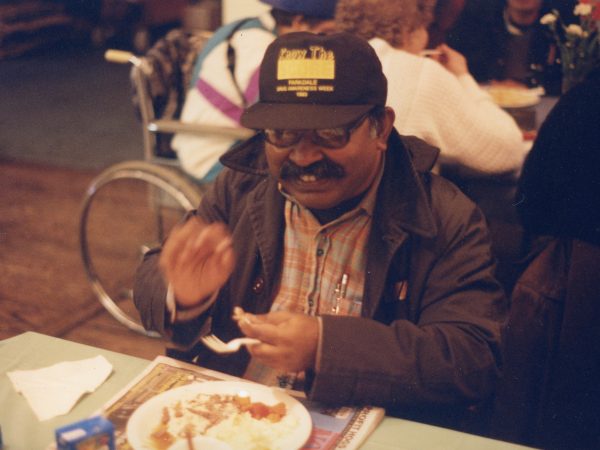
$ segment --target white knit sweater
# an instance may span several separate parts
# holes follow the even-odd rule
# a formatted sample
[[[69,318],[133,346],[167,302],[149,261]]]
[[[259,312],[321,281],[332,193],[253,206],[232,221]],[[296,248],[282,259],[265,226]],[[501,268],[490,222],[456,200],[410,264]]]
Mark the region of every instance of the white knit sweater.
[[[400,134],[416,136],[441,149],[440,162],[464,167],[483,174],[494,174],[519,171],[528,150],[522,141],[522,134],[513,118],[494,103],[489,94],[479,87],[470,74],[457,77],[435,61],[394,48],[382,39],[376,38],[369,41],[382,62],[384,72],[388,80],[388,103],[396,112],[395,126]]]

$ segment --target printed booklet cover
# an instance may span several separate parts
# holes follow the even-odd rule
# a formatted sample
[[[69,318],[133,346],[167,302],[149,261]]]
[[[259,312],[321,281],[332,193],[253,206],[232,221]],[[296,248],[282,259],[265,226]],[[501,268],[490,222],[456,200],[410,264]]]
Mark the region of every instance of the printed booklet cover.
[[[127,443],[126,428],[129,418],[138,407],[151,398],[168,390],[195,382],[216,381],[248,381],[222,373],[203,368],[159,355],[144,371],[102,408],[101,413],[113,423],[115,431],[115,445],[118,450],[130,450],[131,446]],[[309,412],[312,420],[312,432],[303,449],[320,450],[353,450],[358,448],[381,422],[385,414],[384,409],[376,407],[355,408],[351,407],[327,408],[306,399],[303,393],[295,391],[285,391],[304,405]]]

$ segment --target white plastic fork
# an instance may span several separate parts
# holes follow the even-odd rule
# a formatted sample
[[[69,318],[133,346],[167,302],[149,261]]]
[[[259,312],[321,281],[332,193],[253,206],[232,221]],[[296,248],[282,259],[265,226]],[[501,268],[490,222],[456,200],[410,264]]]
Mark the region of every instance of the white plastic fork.
[[[201,338],[202,343],[208,347],[208,348],[217,353],[232,353],[238,351],[242,345],[251,345],[260,343],[261,342],[257,339],[245,337],[239,338],[234,339],[228,342],[223,341],[214,334],[210,334],[202,337]]]

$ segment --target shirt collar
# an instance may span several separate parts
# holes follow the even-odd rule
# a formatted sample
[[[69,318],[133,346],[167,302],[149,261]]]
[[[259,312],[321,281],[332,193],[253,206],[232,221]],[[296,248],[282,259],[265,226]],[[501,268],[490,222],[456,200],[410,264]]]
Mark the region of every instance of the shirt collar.
[[[347,212],[337,219],[335,222],[340,219],[348,217],[349,215],[353,215],[359,211],[363,211],[368,215],[372,217],[375,209],[378,188],[382,179],[385,165],[385,153],[383,153],[378,173],[368,189],[366,194],[356,208]],[[282,195],[289,201],[293,203],[303,210],[308,210],[304,206],[299,203],[295,198],[284,190],[282,185],[278,182],[277,186]]]

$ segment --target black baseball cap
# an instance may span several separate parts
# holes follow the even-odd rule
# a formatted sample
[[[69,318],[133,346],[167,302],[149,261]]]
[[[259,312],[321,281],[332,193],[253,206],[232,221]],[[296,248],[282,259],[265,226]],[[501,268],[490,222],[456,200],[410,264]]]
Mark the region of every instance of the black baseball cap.
[[[387,94],[387,79],[383,73],[381,64],[375,52],[368,42],[350,33],[320,34],[305,32],[296,32],[283,35],[272,42],[266,51],[260,67],[259,84],[259,100],[244,111],[241,118],[241,125],[253,129],[318,129],[336,127],[350,123],[376,106],[385,106]]]

